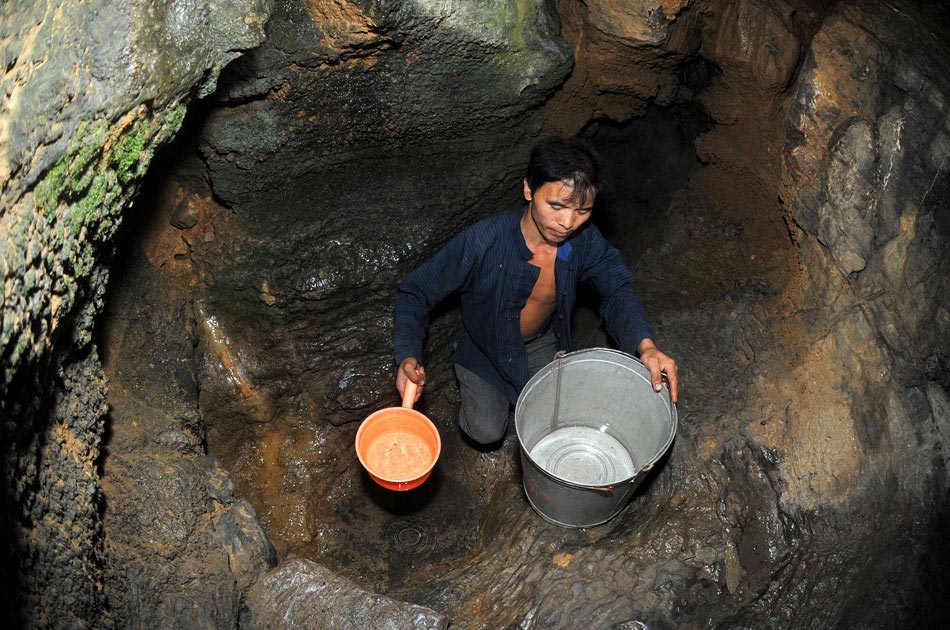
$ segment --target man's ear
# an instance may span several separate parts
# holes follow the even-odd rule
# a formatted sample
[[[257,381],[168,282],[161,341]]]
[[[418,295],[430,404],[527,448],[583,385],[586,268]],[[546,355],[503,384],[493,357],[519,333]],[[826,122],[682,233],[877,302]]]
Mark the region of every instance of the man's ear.
[[[532,195],[530,187],[526,177],[523,181],[523,190],[524,198],[528,201],[532,201]]]

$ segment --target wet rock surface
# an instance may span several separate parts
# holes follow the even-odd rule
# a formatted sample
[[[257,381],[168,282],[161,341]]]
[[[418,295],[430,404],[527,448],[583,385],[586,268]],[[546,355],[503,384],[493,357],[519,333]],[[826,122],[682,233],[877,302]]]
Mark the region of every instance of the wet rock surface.
[[[301,558],[289,558],[276,569],[264,576],[249,593],[250,612],[246,621],[246,628],[324,628],[328,629],[373,628],[399,630],[404,628],[443,629],[448,627],[448,619],[432,610],[419,606],[399,602],[383,596],[364,591],[351,582],[315,563]]]
[[[100,337],[106,349],[103,368],[109,383],[109,408],[102,486],[106,507],[103,518],[105,592],[114,615],[124,624],[131,619],[140,627],[236,627],[245,607],[244,594],[262,573],[276,565],[277,556],[248,500],[236,495],[230,475],[205,450],[205,429],[199,405],[194,298],[177,290],[176,282],[189,260],[176,255],[185,248],[175,229],[171,240],[155,234],[155,223],[165,227],[170,221],[168,214],[154,213],[146,223],[133,223],[146,237],[144,251],[132,247],[116,259],[126,270],[110,288],[109,308]]]
[[[115,622],[104,596],[102,513],[104,506],[98,471],[105,421],[107,387],[92,338],[97,317],[101,313],[114,237],[156,148],[176,135],[188,104],[198,95],[210,92],[223,65],[261,40],[268,2],[114,3],[107,8],[53,0],[27,3],[4,3],[0,9],[0,60],[5,71],[0,83],[0,254],[3,272],[0,396],[3,506],[0,510],[0,602],[7,624],[43,627],[106,627]]]

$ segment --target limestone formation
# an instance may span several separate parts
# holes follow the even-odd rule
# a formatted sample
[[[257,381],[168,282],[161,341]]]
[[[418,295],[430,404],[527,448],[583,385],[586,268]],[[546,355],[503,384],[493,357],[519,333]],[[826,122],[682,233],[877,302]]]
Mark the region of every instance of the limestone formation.
[[[257,582],[249,595],[250,615],[247,624],[248,628],[291,629],[307,627],[344,630],[350,628],[377,628],[381,630],[400,630],[404,628],[440,630],[448,627],[448,618],[424,607],[404,603],[364,591],[356,585],[311,561],[292,557]]]
[[[0,110],[0,257],[3,261],[2,378],[0,385],[2,403],[3,485],[0,562],[3,566],[2,600],[8,623],[50,627],[94,627],[111,623],[104,595],[102,496],[99,474],[106,408],[106,386],[92,333],[101,310],[115,236],[156,149],[177,134],[190,101],[214,90],[216,77],[225,64],[261,40],[269,6],[266,1],[185,3],[171,1],[131,5],[119,2],[94,7],[87,3],[49,0],[36,2],[5,2],[0,8],[2,76]]]

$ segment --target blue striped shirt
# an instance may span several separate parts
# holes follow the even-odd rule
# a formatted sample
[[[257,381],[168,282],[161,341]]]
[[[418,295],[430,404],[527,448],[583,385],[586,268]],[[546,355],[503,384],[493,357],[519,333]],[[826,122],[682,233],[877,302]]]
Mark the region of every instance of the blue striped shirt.
[[[396,289],[393,344],[397,365],[410,356],[422,362],[423,348],[431,309],[449,294],[459,291],[463,329],[456,346],[454,361],[478,375],[515,402],[528,377],[527,353],[520,329],[520,314],[539,276],[540,268],[529,262],[533,255],[524,240],[520,225],[523,209],[491,216],[467,228],[430,259],[404,277]],[[560,350],[572,351],[571,320],[578,282],[590,281],[601,296],[601,312],[608,330],[622,351],[634,354],[643,338],[653,338],[653,333],[634,287],[632,274],[619,252],[605,240],[595,226],[588,222],[559,246],[555,262],[556,305],[552,325]]]

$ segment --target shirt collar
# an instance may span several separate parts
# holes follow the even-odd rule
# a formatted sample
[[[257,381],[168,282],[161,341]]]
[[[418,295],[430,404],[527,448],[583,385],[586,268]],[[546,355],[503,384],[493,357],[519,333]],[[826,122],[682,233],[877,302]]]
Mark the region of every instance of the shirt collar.
[[[572,246],[570,242],[571,239],[567,239],[558,246],[557,259],[567,261],[569,258],[572,250]]]
[[[521,219],[527,209],[527,204],[525,204],[519,212],[513,213],[515,217],[513,224],[513,229],[515,233],[514,238],[518,252],[524,260],[529,260],[533,258],[533,253],[527,245],[524,238],[520,225]]]

